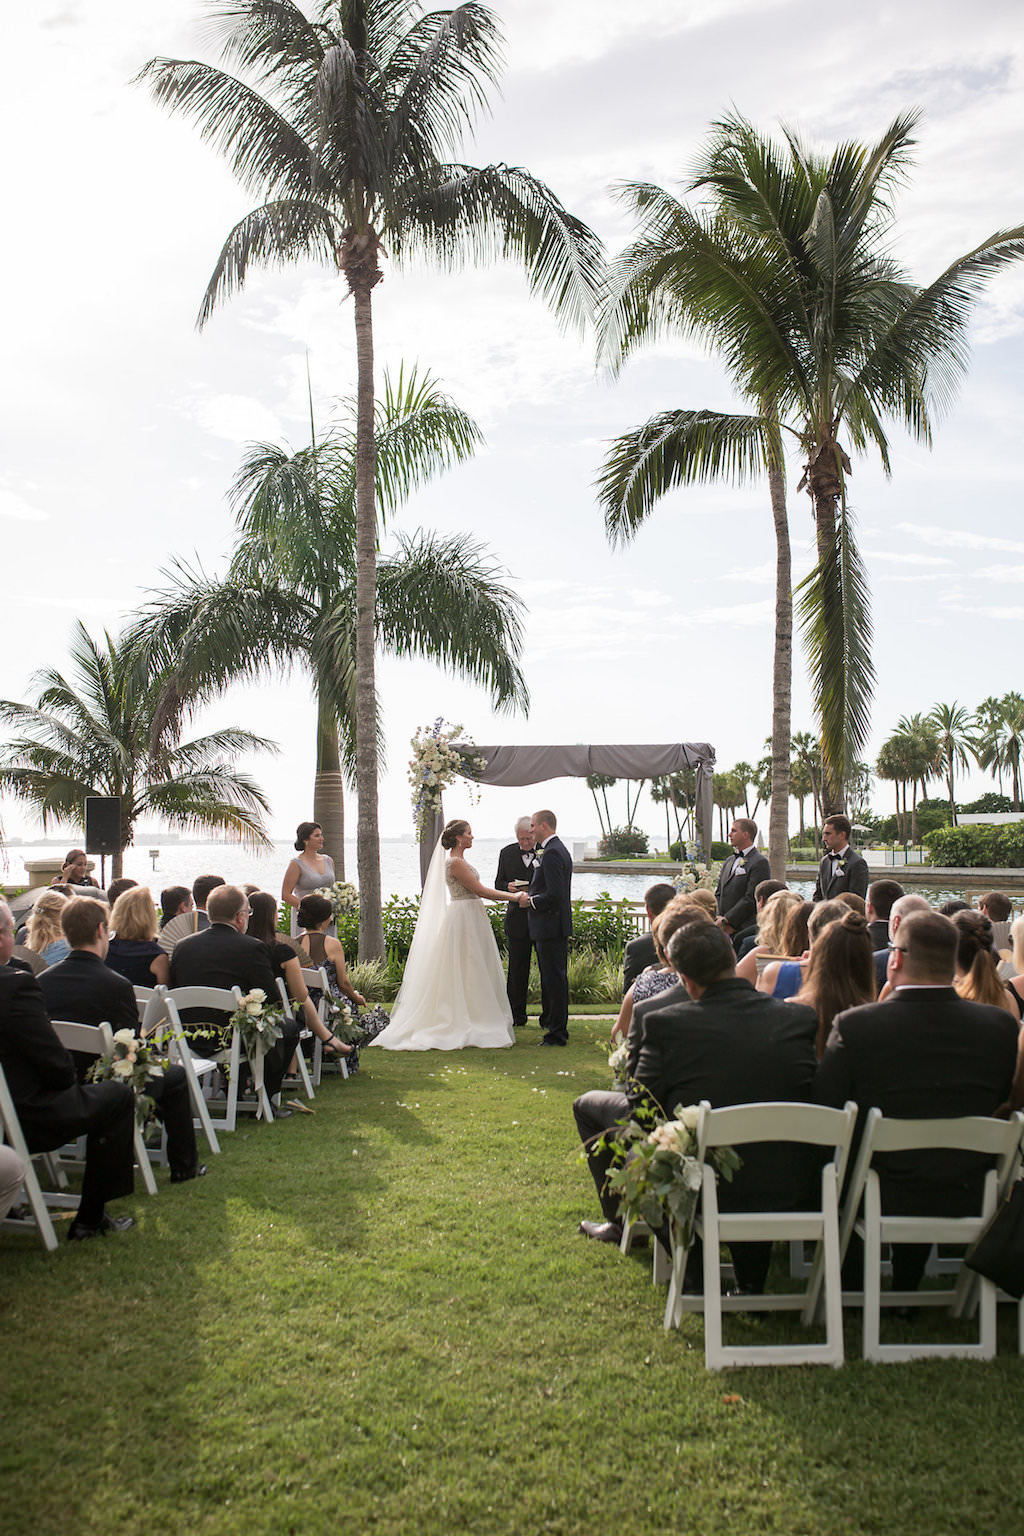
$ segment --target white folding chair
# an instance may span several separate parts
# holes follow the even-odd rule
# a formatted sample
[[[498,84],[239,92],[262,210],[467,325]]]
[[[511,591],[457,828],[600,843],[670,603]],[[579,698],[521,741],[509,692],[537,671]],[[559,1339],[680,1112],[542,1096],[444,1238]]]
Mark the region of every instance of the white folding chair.
[[[698,1154],[703,1166],[701,1201],[694,1232],[703,1239],[704,1297],[688,1296],[682,1290],[688,1248],[673,1235],[673,1260],[664,1327],[678,1326],[682,1311],[704,1311],[706,1368],[749,1365],[824,1364],[839,1367],[844,1359],[838,1197],[856,1120],[856,1106],[849,1102],[842,1110],[801,1103],[779,1102],[731,1106],[715,1110],[704,1100],[698,1127]],[[807,1292],[722,1297],[720,1266],[721,1243],[773,1241],[814,1241],[822,1258],[826,1307],[824,1343],[771,1344],[756,1346],[723,1346],[722,1311],[799,1310],[805,1328],[813,1322],[815,1293]],[[742,1147],[761,1142],[792,1143],[830,1149],[833,1154],[821,1170],[819,1203],[808,1209],[781,1211],[720,1211],[715,1170],[708,1155],[713,1148],[732,1145],[743,1157]]]
[[[315,1096],[312,1083],[302,1047],[302,1042],[311,1038],[316,1038],[311,1030],[300,1021],[300,1017],[296,1013],[288,993],[286,983],[282,977],[277,977],[276,981],[286,1018],[299,1025],[299,1038],[295,1054],[300,1076],[307,1098],[311,1099]]]
[[[29,1152],[2,1066],[0,1066],[0,1128],[5,1142],[12,1147],[25,1165],[26,1173],[24,1184],[26,1197],[33,1221],[45,1248],[53,1252],[59,1244],[50,1215],[50,1209],[76,1210],[80,1197],[60,1191],[42,1191],[34,1164],[41,1159],[49,1162],[49,1154],[33,1154]],[[27,1223],[24,1219],[9,1214],[0,1227],[11,1230],[24,1230]]]
[[[204,1135],[211,1154],[220,1154],[219,1141],[208,1110],[201,1079],[216,1074],[217,1060],[193,1055],[176,1009],[168,1000],[168,989],[163,984],[154,988],[134,987],[140,1018],[140,1025],[145,1035],[158,1028],[165,1032],[168,1057],[172,1064],[180,1065],[185,1073],[193,1109],[193,1126]]]
[[[996,1286],[965,1271],[956,1291],[881,1292],[881,1245],[897,1243],[965,1245],[974,1241],[994,1214],[1001,1189],[1007,1185],[1016,1166],[1024,1123],[1024,1116],[1017,1114],[1007,1121],[978,1116],[923,1120],[886,1119],[876,1107],[868,1114],[843,1213],[841,1244],[843,1253],[854,1231],[864,1241],[863,1358],[880,1362],[903,1362],[926,1357],[992,1359],[996,1351]],[[879,1175],[872,1163],[877,1155],[942,1149],[987,1154],[995,1161],[985,1176],[979,1209],[969,1217],[882,1214]],[[979,1337],[977,1342],[929,1343],[915,1341],[885,1344],[880,1343],[881,1305],[954,1305],[966,1290],[978,1284]],[[857,1216],[863,1194],[863,1215]]]
[[[97,1026],[68,1021],[52,1020],[53,1027],[61,1042],[67,1050],[94,1057],[114,1054],[113,1035],[109,1023],[104,1022]],[[145,1143],[142,1127],[135,1116],[133,1133],[136,1165],[148,1194],[156,1195],[158,1190]]]
[[[233,1027],[229,1046],[226,1051],[219,1052],[214,1059],[227,1068],[228,1076],[227,1099],[223,1116],[209,1116],[211,1125],[221,1131],[232,1132],[236,1129],[238,1113],[253,1112],[269,1121],[274,1119],[273,1109],[264,1085],[262,1058],[250,1063],[256,1094],[255,1100],[247,1102],[239,1097],[242,1052],[239,1031]],[[182,1026],[181,1014],[187,1009],[199,1008],[213,1015],[231,1015],[241,1006],[242,996],[240,988],[225,989],[197,986],[168,989],[165,1001],[177,1027],[186,1033],[188,1026]]]
[[[326,1024],[327,1020],[327,1000],[329,993],[329,983],[326,971],[323,967],[302,968],[301,975],[309,993],[319,990],[320,998],[317,1008],[320,1019]],[[322,1077],[324,1060],[323,1041],[317,1036],[314,1042],[312,1079],[314,1086],[319,1087]],[[332,1061],[332,1065],[337,1065],[343,1078],[348,1078],[349,1074],[344,1057],[337,1057]]]

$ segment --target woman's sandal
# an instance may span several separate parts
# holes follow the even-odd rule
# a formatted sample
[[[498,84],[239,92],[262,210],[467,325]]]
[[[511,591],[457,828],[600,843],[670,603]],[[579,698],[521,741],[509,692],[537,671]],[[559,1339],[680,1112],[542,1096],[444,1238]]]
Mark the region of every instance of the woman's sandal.
[[[337,1036],[331,1035],[328,1039],[322,1041],[323,1048],[325,1052],[335,1056],[344,1058],[352,1054],[353,1047],[340,1040]]]

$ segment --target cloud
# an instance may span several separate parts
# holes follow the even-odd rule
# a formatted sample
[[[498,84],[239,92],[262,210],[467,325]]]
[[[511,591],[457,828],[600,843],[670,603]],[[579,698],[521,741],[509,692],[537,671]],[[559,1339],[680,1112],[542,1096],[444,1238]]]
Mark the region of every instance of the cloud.
[[[237,444],[258,441],[281,442],[284,436],[279,418],[260,401],[253,397],[237,394],[220,394],[207,397],[196,396],[186,403],[186,408],[199,426],[212,435]]]
[[[973,533],[965,530],[950,529],[912,523],[900,523],[895,526],[894,532],[909,534],[926,544],[936,547],[1001,551],[1024,554],[1024,542],[1009,540],[993,535]]]
[[[1020,565],[1012,566],[1000,566],[996,565],[978,569],[974,574],[976,578],[1011,583],[1019,583],[1024,582],[1024,566]]]
[[[949,566],[954,563],[951,558],[911,553],[899,553],[879,551],[868,551],[864,550],[864,558],[874,561],[921,566]]]
[[[49,515],[33,505],[5,481],[0,480],[0,516],[28,522],[43,522],[49,520]]]

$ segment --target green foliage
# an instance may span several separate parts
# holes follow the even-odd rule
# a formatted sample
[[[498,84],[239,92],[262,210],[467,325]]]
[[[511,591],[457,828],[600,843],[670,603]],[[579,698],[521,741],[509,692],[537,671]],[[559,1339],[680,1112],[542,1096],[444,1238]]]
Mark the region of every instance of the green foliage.
[[[568,955],[567,969],[570,1003],[604,1003],[613,1004],[616,1012],[621,1002],[623,989],[623,976],[621,964],[606,954],[593,949],[573,948]]]
[[[972,867],[1015,868],[1024,866],[1024,822],[1003,826],[977,825],[940,828],[929,833],[924,840],[934,864],[949,867]]]
[[[919,838],[923,841],[928,833],[951,825],[949,806],[947,800],[931,799],[922,799],[917,802],[916,814]],[[872,834],[879,843],[887,843],[899,841],[898,818],[894,815],[876,818],[871,824]]]
[[[973,802],[963,804],[958,806],[958,812],[966,814],[980,814],[1009,813],[1013,808],[1012,801],[1009,796],[991,791],[985,793]]]
[[[620,959],[626,944],[637,935],[635,913],[627,900],[614,901],[607,892],[602,892],[591,907],[585,907],[581,899],[573,903],[573,933],[570,940],[570,948],[574,950],[600,950]]]
[[[616,859],[645,856],[649,853],[649,841],[646,833],[634,827],[628,826],[611,828],[600,840],[598,847],[599,858]]]

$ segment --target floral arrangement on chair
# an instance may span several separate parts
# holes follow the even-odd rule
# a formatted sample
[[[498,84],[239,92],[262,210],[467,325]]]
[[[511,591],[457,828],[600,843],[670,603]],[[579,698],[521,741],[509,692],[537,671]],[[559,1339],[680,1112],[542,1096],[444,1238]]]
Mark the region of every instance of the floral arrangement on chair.
[[[625,1040],[608,1054],[608,1065],[612,1072],[612,1089],[618,1091],[625,1091],[627,1084],[627,1045]]]
[[[168,1058],[162,1049],[168,1033],[156,1031],[143,1041],[129,1029],[124,1027],[113,1034],[113,1054],[99,1056],[89,1069],[88,1078],[93,1081],[111,1080],[124,1083],[132,1088],[135,1098],[136,1117],[140,1125],[145,1125],[154,1115],[155,1107],[153,1099],[147,1090],[150,1080],[163,1077]]]
[[[655,1232],[667,1219],[680,1234],[685,1245],[689,1244],[702,1182],[697,1136],[700,1113],[699,1106],[676,1106],[673,1119],[658,1117],[652,1128],[649,1111],[635,1112],[628,1122],[607,1134],[606,1142],[622,1159],[608,1174],[608,1187],[618,1194],[620,1215],[645,1222]],[[707,1154],[716,1174],[730,1181],[742,1162],[732,1147],[716,1147]]]
[[[264,1056],[283,1035],[283,1010],[280,1006],[272,1007],[266,1006],[266,993],[257,987],[241,997],[241,1006],[230,1016],[228,1028],[238,1028],[245,1054],[251,1063]]]
[[[408,778],[412,791],[413,812],[417,835],[421,839],[429,830],[432,820],[440,811],[442,791],[461,776],[471,782],[485,770],[486,762],[464,735],[461,725],[446,725],[442,717],[437,717],[432,726],[420,728],[411,740],[413,756],[409,764]],[[475,802],[476,792],[470,787],[470,800]]]
[[[353,911],[358,910],[358,893],[354,885],[348,882],[337,880],[333,884],[317,889],[313,894],[322,896],[330,903],[334,919]]]

